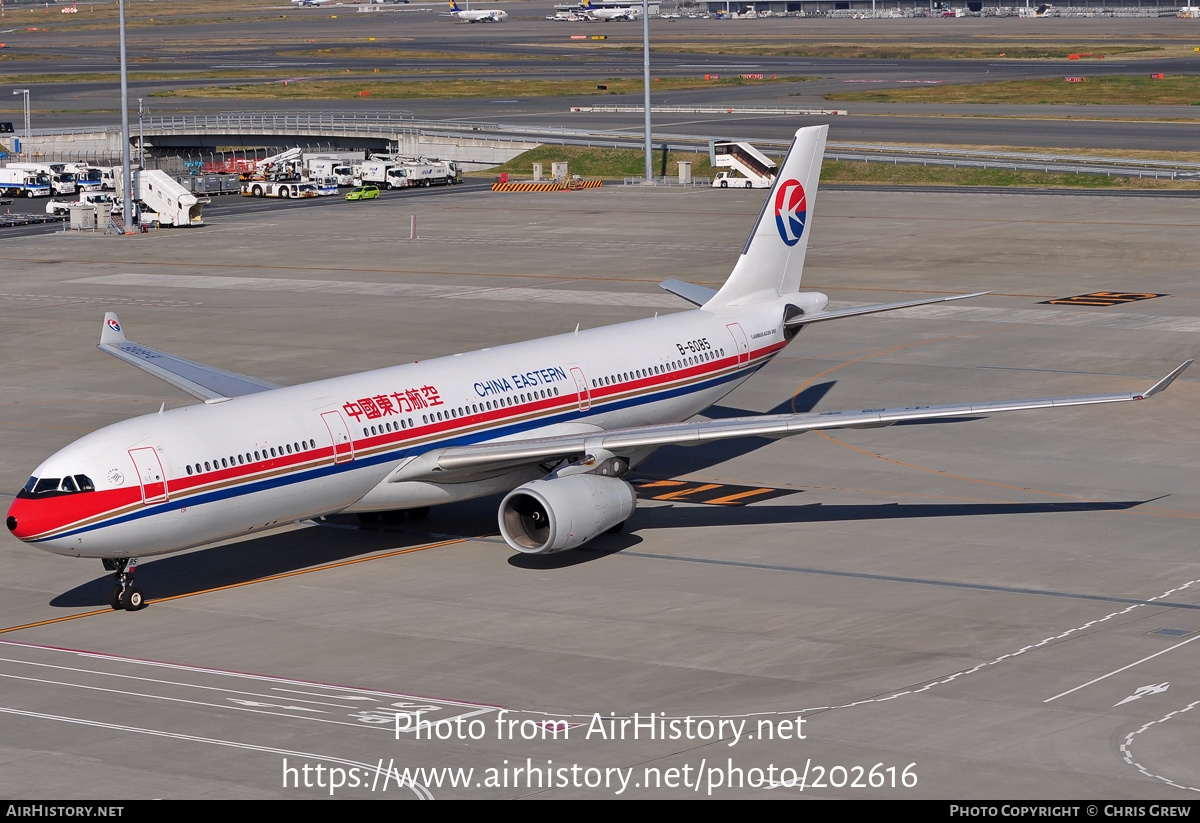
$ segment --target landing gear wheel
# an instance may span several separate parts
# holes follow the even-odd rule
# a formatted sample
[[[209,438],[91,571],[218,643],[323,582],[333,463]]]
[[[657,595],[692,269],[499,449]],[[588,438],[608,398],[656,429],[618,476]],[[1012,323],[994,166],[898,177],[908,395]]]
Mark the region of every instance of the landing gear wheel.
[[[141,589],[137,587],[132,587],[127,590],[124,600],[125,609],[129,611],[136,611],[144,608],[145,604],[144,595]]]
[[[430,514],[430,507],[426,506],[427,507],[420,507],[407,510],[407,513],[410,518],[414,520],[423,520]]]
[[[113,577],[115,585],[110,591],[109,604],[113,610],[122,610],[137,611],[144,607],[145,603],[144,595],[141,589],[133,586],[133,573],[136,569],[138,562],[137,558],[101,558],[105,570],[115,572]]]

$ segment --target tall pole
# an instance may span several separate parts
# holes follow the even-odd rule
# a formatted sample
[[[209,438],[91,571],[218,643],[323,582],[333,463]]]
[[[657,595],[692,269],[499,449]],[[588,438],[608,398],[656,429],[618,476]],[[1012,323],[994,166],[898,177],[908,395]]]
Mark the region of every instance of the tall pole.
[[[144,169],[144,139],[143,116],[143,101],[140,97],[138,101],[139,105],[139,169]]]
[[[123,207],[122,215],[126,233],[130,232],[129,226],[131,219],[132,183],[130,165],[128,100],[125,25],[125,7],[124,0],[119,0],[119,29],[121,84],[122,166],[123,191],[121,196]]]
[[[25,145],[28,145],[31,136],[30,115],[30,106],[29,89],[18,89],[13,91],[14,95],[23,94],[24,134]],[[27,154],[28,148],[24,148],[19,154]]]
[[[642,0],[643,22],[643,40],[644,96],[645,156],[645,181],[650,184],[653,180],[651,117],[650,72],[649,32],[648,23],[648,0]]]

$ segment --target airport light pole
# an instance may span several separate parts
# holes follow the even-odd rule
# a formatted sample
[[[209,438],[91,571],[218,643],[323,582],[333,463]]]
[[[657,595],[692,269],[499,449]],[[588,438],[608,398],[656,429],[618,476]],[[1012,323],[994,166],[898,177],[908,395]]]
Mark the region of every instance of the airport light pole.
[[[643,42],[644,96],[645,155],[645,181],[648,185],[653,182],[651,117],[650,72],[648,13],[648,0],[642,0],[643,22]]]
[[[23,95],[24,131],[24,139],[27,145],[30,138],[30,133],[31,129],[30,122],[30,104],[29,99],[30,89],[18,89],[13,91],[13,95]],[[19,153],[24,154],[26,150]]]
[[[122,214],[125,234],[131,233],[129,227],[131,216],[132,183],[130,169],[128,98],[125,23],[125,0],[119,0],[119,27],[122,131],[122,169],[123,173]]]

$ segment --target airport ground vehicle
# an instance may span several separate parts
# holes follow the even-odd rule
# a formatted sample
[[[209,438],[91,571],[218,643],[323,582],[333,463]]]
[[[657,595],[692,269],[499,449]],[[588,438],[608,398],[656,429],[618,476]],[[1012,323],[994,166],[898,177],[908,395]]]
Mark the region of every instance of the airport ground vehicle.
[[[68,163],[64,165],[64,170],[74,175],[77,192],[92,192],[101,190],[103,186],[103,175],[100,168],[80,163]]]
[[[205,197],[199,197],[188,191],[163,170],[131,170],[133,184],[129,187],[135,200],[145,204],[138,209],[142,224],[146,224],[148,214],[154,214],[153,223],[159,226],[203,226],[202,207],[212,201]],[[114,175],[118,193],[113,209],[114,213],[121,212],[120,199],[123,192],[122,183],[123,171],[117,167]]]
[[[111,193],[98,191],[86,191],[80,193],[76,200],[70,201],[51,200],[46,206],[46,214],[69,214],[72,207],[82,205],[91,205],[104,210],[108,210],[116,200],[115,196]]]
[[[354,174],[352,164],[340,158],[314,157],[305,156],[305,174],[308,179],[312,180],[333,178],[338,186],[351,186]]]
[[[65,164],[52,164],[25,162],[8,163],[7,168],[14,169],[20,169],[46,175],[50,186],[50,193],[57,195],[65,195],[74,194],[76,190],[75,175],[64,170]]]
[[[41,196],[47,196],[51,194],[50,175],[44,172],[31,171],[20,167],[7,166],[0,169],[0,194],[11,196],[22,196],[30,198]]]
[[[389,172],[401,166],[404,162],[396,159],[386,159],[372,158],[354,166],[352,182],[354,186],[374,185],[381,188],[389,188]]]
[[[387,188],[426,187],[436,185],[453,185],[461,181],[461,171],[455,163],[448,161],[429,161],[425,162],[408,162],[389,168],[387,172]]]
[[[240,190],[242,195],[258,197],[300,198],[317,196],[316,188],[312,184],[297,182],[273,182],[257,180],[243,183]]]
[[[379,188],[375,186],[361,186],[353,189],[345,195],[346,201],[375,199],[379,198],[380,194]]]
[[[719,172],[713,177],[712,187],[727,188],[769,188],[776,179],[777,166],[775,162],[746,142],[723,141],[710,141],[710,162],[713,168],[727,168],[728,172]]]
[[[826,294],[799,291],[828,127],[801,128],[732,272],[719,290],[669,279],[660,285],[697,309],[287,387],[189,361],[128,340],[116,313],[106,313],[99,348],[204,402],[145,415],[92,432],[41,462],[11,504],[5,524],[14,537],[55,554],[99,558],[115,576],[111,607],[137,610],[146,600],[130,576],[139,557],[167,553],[337,513],[397,512],[506,492],[497,514],[501,535],[514,551],[543,555],[574,548],[622,526],[635,510],[636,496],[624,475],[660,447],[750,436],[776,438],[823,430],[885,427],[900,422],[1143,400],[1165,390],[1192,361],[1181,364],[1145,392],[692,420],[769,363],[809,324],[979,296],[962,294],[830,310]]]

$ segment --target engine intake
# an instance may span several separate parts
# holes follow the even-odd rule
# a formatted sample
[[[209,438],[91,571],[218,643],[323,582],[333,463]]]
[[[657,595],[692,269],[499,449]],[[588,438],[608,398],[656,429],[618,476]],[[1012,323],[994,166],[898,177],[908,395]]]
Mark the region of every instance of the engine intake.
[[[636,506],[636,495],[631,485],[622,479],[588,474],[578,474],[530,482],[515,489],[504,498],[499,509],[499,527],[506,542],[515,550],[531,554],[548,554],[577,547],[621,524],[631,516]]]

